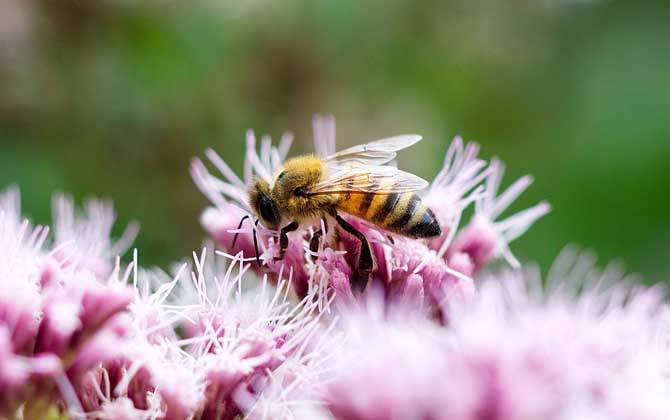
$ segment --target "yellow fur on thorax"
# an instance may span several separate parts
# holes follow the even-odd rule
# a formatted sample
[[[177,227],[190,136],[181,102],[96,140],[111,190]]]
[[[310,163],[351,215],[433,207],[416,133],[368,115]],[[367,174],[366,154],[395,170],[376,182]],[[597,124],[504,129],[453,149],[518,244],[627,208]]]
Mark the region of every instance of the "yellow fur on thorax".
[[[304,155],[286,161],[280,170],[275,174],[272,194],[280,206],[283,214],[299,222],[321,216],[334,202],[335,198],[331,195],[316,195],[308,197],[300,197],[293,193],[296,188],[309,188],[328,177],[328,169],[326,163],[319,157],[312,155]]]
[[[301,173],[310,180],[310,184],[313,182],[317,182],[324,179],[328,176],[328,170],[327,166],[323,160],[315,155],[303,155],[287,160],[277,172],[274,177],[275,183],[277,178],[282,172]]]

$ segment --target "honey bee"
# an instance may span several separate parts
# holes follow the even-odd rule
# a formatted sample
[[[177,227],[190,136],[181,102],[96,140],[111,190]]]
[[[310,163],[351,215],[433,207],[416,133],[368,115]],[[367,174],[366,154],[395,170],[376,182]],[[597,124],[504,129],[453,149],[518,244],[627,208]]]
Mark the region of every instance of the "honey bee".
[[[421,178],[388,165],[396,156],[396,152],[417,143],[422,137],[415,135],[405,135],[375,141],[345,149],[327,157],[312,155],[299,156],[286,161],[274,175],[271,183],[259,179],[249,189],[249,202],[258,219],[267,228],[279,231],[280,255],[278,259],[282,258],[288,246],[288,233],[297,230],[302,223],[312,223],[323,217],[325,227],[329,218],[334,220],[340,228],[357,238],[361,243],[354,285],[362,291],[375,266],[369,242],[362,233],[340,216],[340,212],[359,217],[389,232],[412,238],[427,238],[441,235],[441,229],[432,211],[422,203],[421,198],[414,192],[426,187],[428,183]],[[323,231],[315,232],[310,243],[310,249],[317,250]]]

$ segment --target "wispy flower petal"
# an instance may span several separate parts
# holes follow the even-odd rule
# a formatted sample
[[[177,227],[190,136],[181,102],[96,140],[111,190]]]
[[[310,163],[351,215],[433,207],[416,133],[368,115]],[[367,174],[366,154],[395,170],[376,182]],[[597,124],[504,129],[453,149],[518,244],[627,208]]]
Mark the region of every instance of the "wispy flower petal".
[[[58,193],[53,200],[54,234],[57,251],[55,255],[63,263],[84,267],[102,278],[109,275],[113,267],[114,258],[123,254],[130,247],[138,232],[139,228],[136,223],[129,224],[119,240],[111,241],[111,231],[116,218],[114,210],[110,203],[99,200],[88,200],[85,204],[83,215],[77,215],[72,198]]]
[[[499,161],[494,159],[491,164],[491,169],[487,177],[484,192],[477,198],[475,213],[472,220],[462,231],[458,233],[453,243],[448,250],[447,256],[457,253],[466,253],[472,261],[476,272],[496,257],[503,257],[512,267],[519,268],[520,264],[509,248],[508,244],[526,232],[533,223],[550,211],[549,203],[541,202],[535,206],[502,220],[496,221],[507,208],[532,182],[532,177],[526,176],[519,179],[503,192],[498,194],[499,187],[504,173],[504,165]]]

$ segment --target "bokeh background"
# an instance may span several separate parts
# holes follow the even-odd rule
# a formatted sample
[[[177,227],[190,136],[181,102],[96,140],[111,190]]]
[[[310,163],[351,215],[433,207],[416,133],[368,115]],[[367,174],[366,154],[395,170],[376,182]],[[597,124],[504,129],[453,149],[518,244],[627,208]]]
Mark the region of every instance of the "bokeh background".
[[[328,112],[338,117],[338,143],[343,146],[398,133],[417,132],[426,140],[400,156],[400,165],[429,179],[438,171],[449,140],[457,134],[481,143],[484,157],[498,155],[508,164],[507,184],[527,172],[536,176],[536,184],[516,203],[515,210],[547,198],[555,210],[512,246],[519,257],[548,265],[565,244],[573,243],[596,250],[603,262],[617,257],[649,281],[670,280],[670,52],[670,7],[666,1],[511,0],[386,1],[362,2],[355,0],[289,2],[213,0],[201,1],[135,0],[60,1],[0,0],[0,187],[15,183],[21,186],[24,210],[39,222],[49,222],[51,191],[70,191],[78,200],[91,195],[113,199],[122,224],[135,219],[143,226],[137,242],[143,264],[164,266],[200,247],[204,234],[197,219],[206,202],[188,177],[188,161],[211,145],[236,169],[241,169],[244,133],[248,127],[277,137],[286,129],[297,135],[296,153],[310,151],[312,114]]]

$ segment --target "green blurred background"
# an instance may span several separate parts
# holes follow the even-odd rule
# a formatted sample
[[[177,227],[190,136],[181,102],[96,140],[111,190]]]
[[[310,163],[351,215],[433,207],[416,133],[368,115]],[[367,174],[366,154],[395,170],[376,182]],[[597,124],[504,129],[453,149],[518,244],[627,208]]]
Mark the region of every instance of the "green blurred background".
[[[547,198],[555,209],[512,246],[519,258],[549,264],[565,244],[573,243],[596,250],[602,261],[620,257],[630,270],[643,274],[650,281],[670,280],[670,215],[670,113],[670,5],[665,1],[508,0],[486,1],[458,0],[417,2],[412,0],[307,2],[231,1],[66,1],[0,0],[0,186],[20,184],[25,212],[41,222],[49,221],[51,191],[69,191],[78,199],[91,195],[112,198],[122,224],[135,219],[143,226],[138,241],[142,263],[164,265],[199,247],[204,236],[197,219],[206,202],[188,176],[188,161],[211,145],[236,169],[241,169],[244,133],[248,127],[277,138],[286,129],[297,133],[296,153],[310,150],[312,114],[330,112],[338,118],[338,142],[343,146],[397,133],[418,132],[426,140],[401,156],[400,165],[429,179],[438,171],[449,140],[457,133],[481,143],[484,157],[499,155],[508,165],[506,184],[527,172],[536,176],[536,184],[514,205],[517,210]]]

